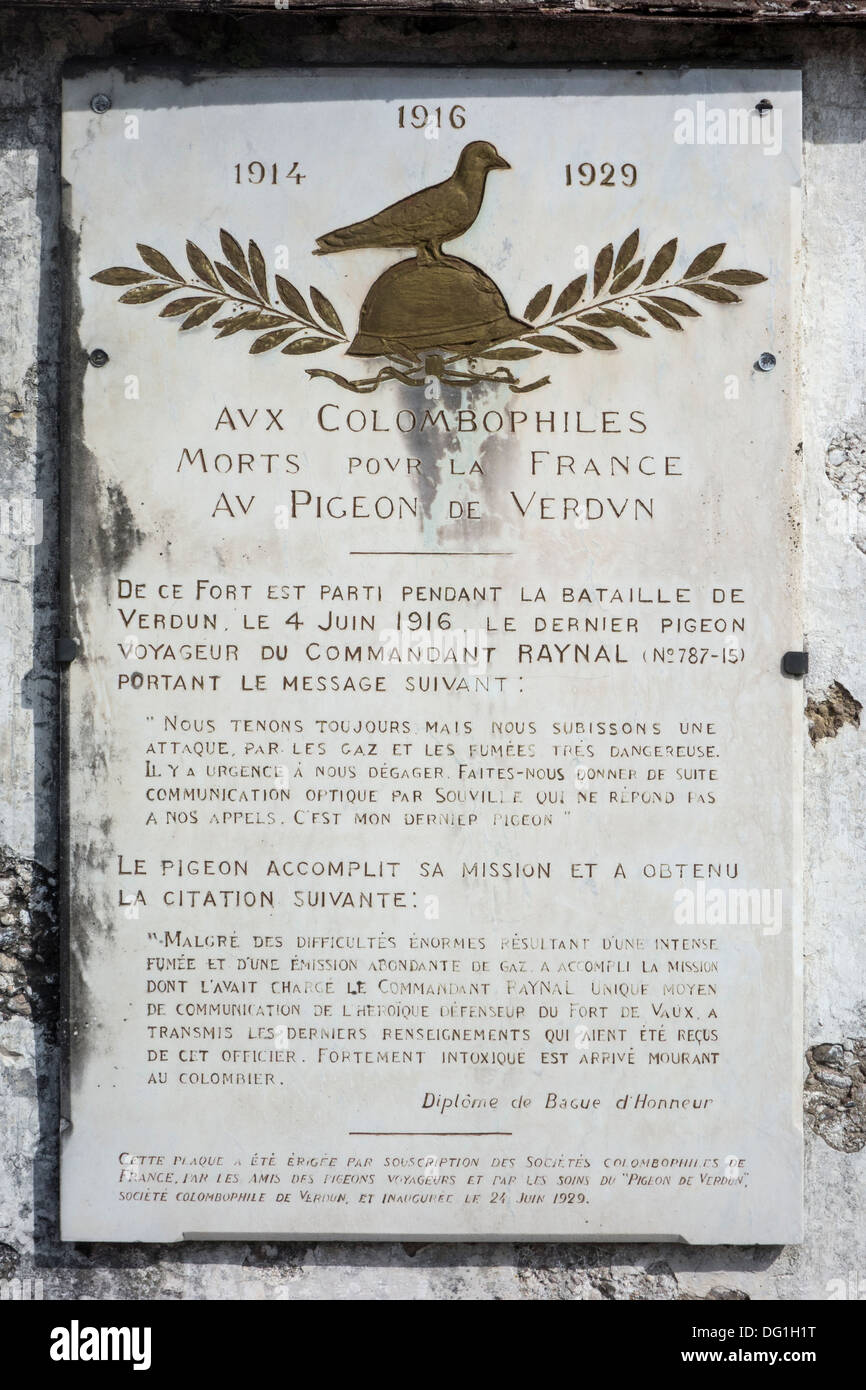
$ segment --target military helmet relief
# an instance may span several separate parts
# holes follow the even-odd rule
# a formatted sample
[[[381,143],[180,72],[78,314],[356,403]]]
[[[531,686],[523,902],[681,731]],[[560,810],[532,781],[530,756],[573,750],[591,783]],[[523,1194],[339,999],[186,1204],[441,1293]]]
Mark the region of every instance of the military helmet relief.
[[[246,251],[235,237],[221,229],[220,242],[225,260],[212,260],[190,240],[185,248],[192,277],[180,273],[163,253],[140,242],[137,248],[145,269],[117,265],[92,275],[94,282],[126,287],[119,302],[136,306],[165,299],[159,316],[180,318],[181,331],[209,323],[220,339],[240,332],[254,334],[249,353],[274,351],[301,356],[342,347],[348,356],[383,358],[388,362],[373,376],[354,380],[322,368],[307,368],[309,377],[325,377],[352,392],[369,393],[389,381],[421,387],[432,377],[452,387],[498,382],[515,392],[534,391],[550,382],[546,375],[523,385],[508,365],[544,355],[617,350],[611,329],[646,339],[650,320],[670,330],[682,330],[684,319],[700,317],[700,310],[681,293],[723,306],[742,302],[735,290],[766,281],[765,275],[746,269],[717,269],[726,245],[720,241],[697,254],[678,278],[672,275],[678,239],[668,240],[649,261],[640,251],[639,230],[632,231],[617,250],[609,242],[597,254],[592,270],[569,281],[554,300],[551,283],[533,295],[521,318],[512,314],[502,292],[485,271],[465,260],[443,252],[443,244],[461,237],[478,218],[489,173],[512,168],[491,142],[473,140],[463,150],[450,177],[406,197],[375,214],[318,237],[315,255],[370,249],[408,249],[415,254],[391,266],[373,283],[361,307],[357,332],[350,342],[334,304],[313,286],[307,301],[296,287],[278,273],[274,278],[275,299],[263,253],[253,240]]]

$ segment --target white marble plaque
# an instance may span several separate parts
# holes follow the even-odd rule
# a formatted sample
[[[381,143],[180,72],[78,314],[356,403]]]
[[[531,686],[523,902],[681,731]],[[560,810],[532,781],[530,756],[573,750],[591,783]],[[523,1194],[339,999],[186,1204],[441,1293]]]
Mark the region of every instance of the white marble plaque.
[[[69,323],[68,632],[80,648],[68,671],[69,1065],[62,1175],[62,1233],[67,1240],[177,1240],[190,1237],[794,1241],[800,1238],[800,683],[781,672],[783,653],[801,648],[796,329],[800,82],[793,71],[375,70],[166,75],[100,70],[69,77],[63,97]]]

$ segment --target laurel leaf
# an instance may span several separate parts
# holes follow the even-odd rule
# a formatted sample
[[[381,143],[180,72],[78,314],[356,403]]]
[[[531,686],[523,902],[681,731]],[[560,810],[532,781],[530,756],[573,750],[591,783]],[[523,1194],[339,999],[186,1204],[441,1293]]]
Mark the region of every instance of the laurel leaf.
[[[186,295],[172,301],[164,306],[160,312],[160,317],[169,317],[182,315],[190,312],[204,304],[212,303],[216,304],[220,301],[213,300],[210,296],[194,295]]]
[[[741,297],[730,290],[718,285],[704,283],[704,284],[687,285],[689,292],[697,294],[703,298],[719,303],[741,303]]]
[[[138,304],[150,302],[160,298],[176,289],[176,285],[158,282],[142,284],[128,290],[120,296],[118,302],[126,304]]]
[[[289,342],[282,349],[282,353],[297,354],[309,352],[320,352],[335,345],[333,339],[311,336]]]
[[[216,268],[225,284],[245,298],[251,298],[255,296],[252,284],[231,268],[218,260]]]
[[[91,280],[99,283],[118,286],[136,284],[154,279],[151,273],[128,267],[117,266],[106,269],[91,276]]]
[[[732,269],[715,273],[710,276],[710,280],[728,285],[746,286],[766,282],[767,277],[759,273],[743,269]]]
[[[183,278],[176,270],[170,261],[159,251],[143,243],[137,243],[137,249],[142,259],[148,266],[159,274],[173,280],[182,282]]]
[[[299,318],[308,322],[310,321],[310,311],[305,301],[298,290],[282,276],[276,275],[275,279],[278,295],[288,310]]]
[[[620,327],[637,336],[650,337],[650,335],[631,318],[619,311],[607,308],[585,313],[579,319],[580,324],[588,324],[594,327]]]
[[[610,287],[611,294],[618,294],[628,289],[639,277],[644,264],[643,260],[639,260],[629,267],[619,275],[615,277]]]
[[[222,228],[220,234],[220,243],[226,259],[237,273],[248,279],[250,274],[242,248],[233,236]]]
[[[640,304],[651,316],[651,317],[664,326],[672,329],[682,331],[682,324],[671,314],[665,309],[649,300],[641,300]]]
[[[272,311],[268,310],[261,310],[259,311],[254,311],[252,327],[264,329],[268,329],[287,326],[287,316],[283,313],[277,310]]]
[[[593,283],[593,294],[597,297],[609,278],[613,263],[613,245],[608,243],[599,253],[594,266]]]
[[[344,336],[344,329],[336,310],[327,297],[314,287],[310,287],[310,295],[314,308],[325,325],[339,334]]]
[[[181,331],[191,329],[199,326],[208,320],[217,310],[221,305],[221,300],[213,299],[199,304],[180,326]]]
[[[266,265],[262,252],[256,243],[252,239],[249,243],[249,263],[254,285],[260,296],[266,302],[269,298],[269,291]]]
[[[550,298],[552,291],[552,284],[548,284],[540,289],[530,300],[524,312],[524,318],[533,323],[543,311]]]
[[[212,326],[217,332],[216,336],[220,338],[230,336],[243,329],[258,327],[255,321],[259,314],[255,311],[245,311],[239,314],[230,315],[224,319],[217,320]]]
[[[559,353],[575,353],[581,351],[576,345],[564,339],[548,334],[540,334],[527,337],[526,341],[541,349],[549,350]]]
[[[479,356],[485,359],[489,359],[509,361],[530,358],[541,354],[538,349],[515,346],[514,347],[496,348],[480,353]]]
[[[556,300],[553,311],[554,316],[565,313],[580,301],[584,293],[588,275],[583,274],[570,282],[562,291]]]
[[[614,341],[605,335],[592,329],[584,329],[577,326],[567,326],[566,330],[571,334],[581,343],[596,350],[608,351],[617,349],[617,345]]]
[[[639,229],[635,229],[625,240],[620,248],[615,261],[613,272],[615,277],[631,264],[639,243]]]
[[[660,306],[667,311],[675,315],[687,317],[699,317],[700,313],[690,304],[682,300],[654,293],[651,297],[652,302]]]
[[[663,245],[652,260],[643,282],[645,286],[655,284],[665,273],[669,269],[675,258],[677,247],[677,238],[673,238]]]
[[[267,322],[263,324],[260,320],[272,317],[260,311],[248,310],[216,322],[213,327],[220,330],[216,336],[220,338],[229,336],[244,329],[255,329],[275,326],[283,320],[277,315],[273,316],[275,320],[274,324]]]
[[[293,335],[300,330],[296,327],[283,327],[274,331],[268,332],[255,339],[249,350],[251,354],[263,353],[283,344]]]
[[[726,243],[718,243],[707,248],[694,259],[686,271],[684,278],[688,279],[702,275],[711,270],[720,258],[725,248]]]
[[[186,244],[187,258],[194,273],[212,288],[221,291],[220,281],[212,264],[203,251],[189,239]]]

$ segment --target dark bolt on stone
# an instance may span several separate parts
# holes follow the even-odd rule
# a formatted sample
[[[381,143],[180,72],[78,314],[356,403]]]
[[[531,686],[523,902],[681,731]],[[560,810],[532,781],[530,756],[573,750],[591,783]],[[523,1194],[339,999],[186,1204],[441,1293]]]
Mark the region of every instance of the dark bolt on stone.
[[[757,369],[763,372],[769,372],[776,366],[776,358],[771,352],[762,352],[758,358],[756,364]]]
[[[92,98],[90,104],[92,110],[97,114],[103,114],[111,108],[112,103],[110,98],[107,94],[101,93],[97,93]]]
[[[89,361],[92,366],[99,367],[106,365],[109,359],[107,352],[100,348],[92,350],[89,356]]]

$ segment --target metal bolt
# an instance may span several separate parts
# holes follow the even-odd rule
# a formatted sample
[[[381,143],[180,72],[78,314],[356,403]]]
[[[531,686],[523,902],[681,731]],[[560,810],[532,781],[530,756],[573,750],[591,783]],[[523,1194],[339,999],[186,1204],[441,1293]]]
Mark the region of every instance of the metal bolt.
[[[761,99],[756,105],[755,110],[762,116],[767,112],[773,109],[772,103],[767,99]]]
[[[77,657],[79,648],[75,639],[67,638],[57,638],[55,641],[55,661],[59,664],[69,664]]]
[[[805,676],[809,670],[809,662],[808,653],[804,651],[791,651],[784,653],[782,660],[782,670],[786,675],[795,676]]]
[[[771,352],[762,352],[759,356],[755,365],[757,369],[763,372],[769,372],[776,366],[776,358]]]
[[[107,364],[109,360],[109,356],[107,352],[99,347],[90,352],[88,360],[92,366],[99,368]]]
[[[112,104],[111,99],[107,94],[101,93],[97,93],[92,98],[90,104],[92,110],[97,114],[103,114],[111,108]]]

